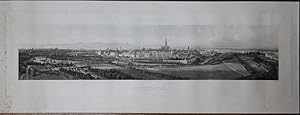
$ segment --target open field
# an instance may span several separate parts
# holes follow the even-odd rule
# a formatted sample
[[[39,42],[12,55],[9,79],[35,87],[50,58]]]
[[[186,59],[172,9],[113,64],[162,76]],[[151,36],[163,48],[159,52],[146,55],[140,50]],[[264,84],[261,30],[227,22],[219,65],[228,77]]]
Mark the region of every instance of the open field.
[[[247,76],[251,74],[240,64],[230,63],[223,63],[232,70],[236,72],[242,74],[240,75]]]
[[[48,74],[43,73],[39,75],[34,77],[33,80],[65,80],[68,79],[64,76],[60,75]]]
[[[194,66],[187,67],[169,68],[161,68],[154,70],[156,69],[149,70],[152,71],[160,71],[160,72],[176,76],[181,77],[192,79],[235,79],[240,77],[243,76],[243,75],[239,73],[248,73],[246,70],[238,67],[241,64],[233,64],[232,62],[231,66],[237,70],[235,71],[224,64],[212,65]],[[241,72],[237,72],[236,71],[239,71]]]

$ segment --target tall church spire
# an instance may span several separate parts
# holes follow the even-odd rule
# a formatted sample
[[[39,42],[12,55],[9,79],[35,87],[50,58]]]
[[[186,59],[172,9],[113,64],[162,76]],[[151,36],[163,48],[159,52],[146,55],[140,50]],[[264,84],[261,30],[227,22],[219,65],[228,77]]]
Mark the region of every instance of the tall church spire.
[[[161,47],[161,50],[163,51],[167,51],[171,48],[168,46],[167,40],[167,37],[165,37],[165,42],[164,46]]]
[[[165,46],[167,46],[167,37],[165,37]]]

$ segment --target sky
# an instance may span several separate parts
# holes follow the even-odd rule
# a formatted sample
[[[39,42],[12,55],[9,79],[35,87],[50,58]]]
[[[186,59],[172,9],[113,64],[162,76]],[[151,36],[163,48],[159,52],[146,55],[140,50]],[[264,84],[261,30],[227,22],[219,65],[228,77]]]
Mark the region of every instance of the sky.
[[[15,34],[7,34],[12,39],[16,39],[18,44],[33,46],[37,44],[53,44],[98,43],[109,43],[130,44],[143,47],[158,47],[164,45],[164,39],[168,38],[168,44],[172,47],[185,47],[189,46],[212,47],[227,47],[250,48],[277,48],[278,44],[278,25],[283,17],[279,14],[286,12],[282,9],[287,6],[281,4],[269,3],[216,3],[170,2],[11,2],[7,8],[7,27],[9,31]]]

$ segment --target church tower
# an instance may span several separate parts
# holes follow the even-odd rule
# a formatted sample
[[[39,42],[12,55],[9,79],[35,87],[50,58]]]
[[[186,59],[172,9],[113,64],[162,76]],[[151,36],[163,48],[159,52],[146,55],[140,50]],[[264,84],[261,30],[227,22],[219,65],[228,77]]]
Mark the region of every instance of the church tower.
[[[163,45],[160,49],[163,51],[167,51],[171,48],[168,46],[167,39],[167,37],[165,37],[165,42],[164,47]]]
[[[165,39],[165,46],[169,46],[167,44],[167,36]]]

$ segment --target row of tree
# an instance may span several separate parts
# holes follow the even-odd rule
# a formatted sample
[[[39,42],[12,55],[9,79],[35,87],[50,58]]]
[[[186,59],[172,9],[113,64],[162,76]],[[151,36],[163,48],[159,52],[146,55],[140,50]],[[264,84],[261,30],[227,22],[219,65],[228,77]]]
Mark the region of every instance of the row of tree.
[[[104,77],[108,79],[138,79],[140,78],[135,78],[119,70],[113,69],[96,69],[90,68],[90,71],[97,74],[98,75]]]
[[[64,73],[74,76],[73,79],[83,79],[84,80],[95,79],[97,79],[93,77],[89,74],[85,74],[80,72],[69,70],[62,68],[59,69],[59,70]]]

